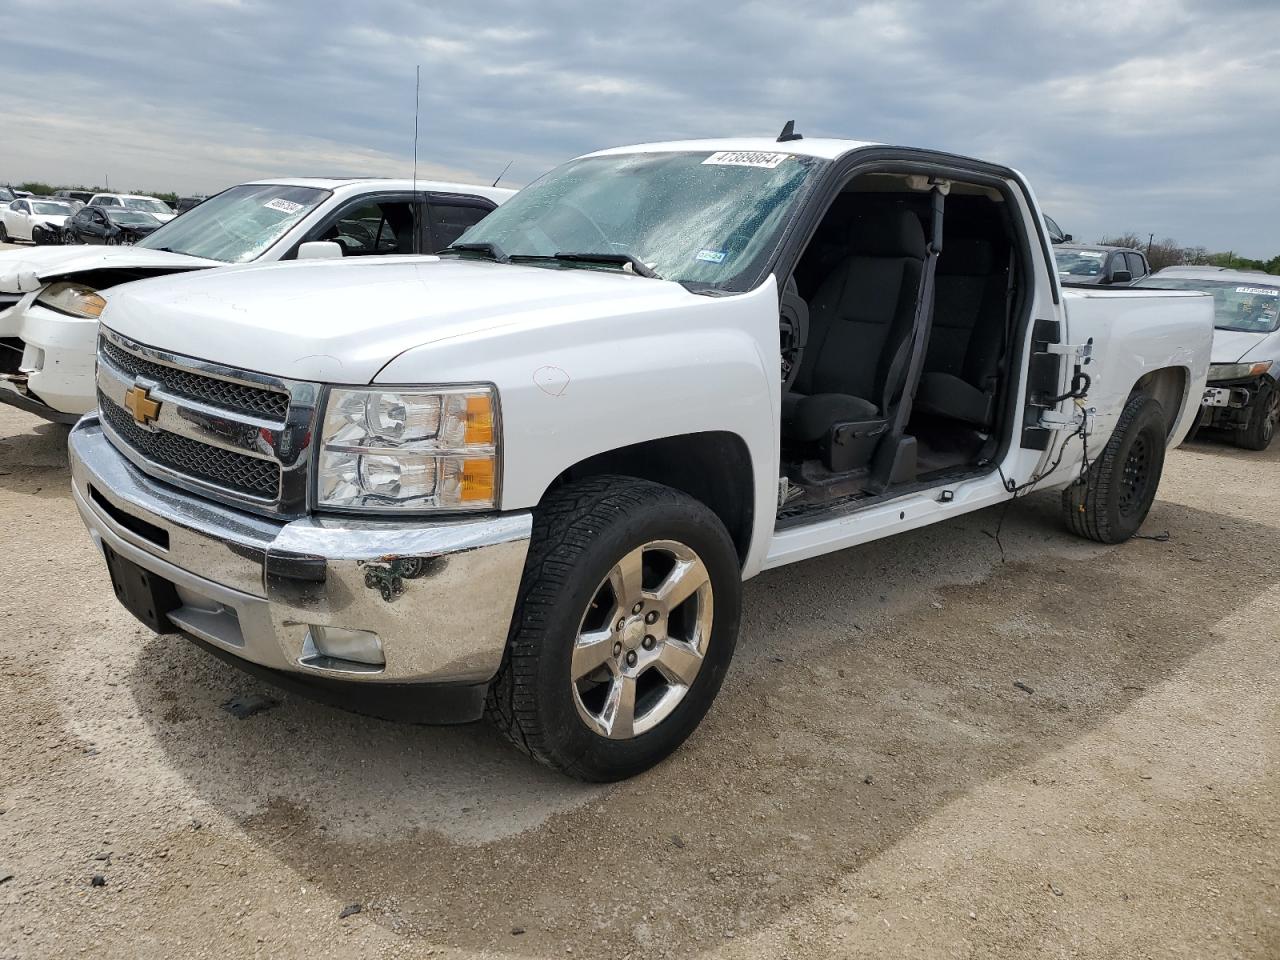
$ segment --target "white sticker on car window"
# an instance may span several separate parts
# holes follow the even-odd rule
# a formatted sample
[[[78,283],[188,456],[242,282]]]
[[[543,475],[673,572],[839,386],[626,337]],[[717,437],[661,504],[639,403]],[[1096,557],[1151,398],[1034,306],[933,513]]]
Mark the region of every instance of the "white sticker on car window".
[[[1236,287],[1234,292],[1239,293],[1275,297],[1280,296],[1280,289],[1276,288],[1250,287]]]
[[[703,261],[718,264],[723,263],[727,255],[726,251],[710,249],[702,249],[697,253],[696,258],[699,261]]]
[[[779,153],[744,151],[726,151],[714,153],[703,161],[703,165],[725,165],[755,167],[769,169],[773,169],[790,156],[789,154]]]
[[[1090,259],[1101,259],[1106,255],[1104,252],[1096,251],[1075,251],[1074,254],[1080,257]]]
[[[281,198],[275,198],[264,204],[264,207],[278,211],[288,215],[294,214],[302,208],[302,204]]]

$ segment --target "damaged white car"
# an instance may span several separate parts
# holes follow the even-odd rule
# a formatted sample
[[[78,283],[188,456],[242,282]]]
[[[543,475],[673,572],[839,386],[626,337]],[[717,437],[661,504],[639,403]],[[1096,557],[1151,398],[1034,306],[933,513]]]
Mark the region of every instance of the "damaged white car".
[[[1272,444],[1280,420],[1280,278],[1255,271],[1241,271],[1215,267],[1182,266],[1164,269],[1141,284],[1152,289],[1195,290],[1213,295],[1215,307],[1215,335],[1207,387],[1196,429],[1220,431],[1244,449],[1265,450]]]
[[[445,247],[515,192],[504,188],[445,182],[372,179],[321,179],[304,178],[244,183],[218,194],[130,247],[56,246],[0,253],[0,401],[56,422],[71,423],[98,405],[93,376],[98,319],[112,290],[132,281],[174,273],[248,263],[298,259],[427,253]]]

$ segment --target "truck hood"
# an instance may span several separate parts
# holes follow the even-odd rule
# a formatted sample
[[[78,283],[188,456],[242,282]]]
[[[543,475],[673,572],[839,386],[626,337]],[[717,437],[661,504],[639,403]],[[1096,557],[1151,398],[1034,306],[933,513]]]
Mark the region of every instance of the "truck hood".
[[[155,279],[123,287],[111,297],[101,319],[105,326],[138,342],[180,354],[239,368],[293,379],[354,384],[369,384],[385,365],[405,350],[512,325],[546,325],[623,313],[642,313],[702,300],[678,284],[612,271],[550,268],[431,257],[372,257],[338,261],[306,261],[233,268]]]
[[[219,261],[139,247],[101,247],[85,245],[39,247],[0,253],[0,292],[15,293],[28,293],[57,278],[94,270],[119,268],[126,269],[153,268],[160,270],[182,270],[226,265]]]
[[[1228,364],[1242,361],[1250,351],[1276,334],[1261,333],[1215,329],[1211,362],[1217,364]],[[1271,359],[1260,356],[1252,359]]]

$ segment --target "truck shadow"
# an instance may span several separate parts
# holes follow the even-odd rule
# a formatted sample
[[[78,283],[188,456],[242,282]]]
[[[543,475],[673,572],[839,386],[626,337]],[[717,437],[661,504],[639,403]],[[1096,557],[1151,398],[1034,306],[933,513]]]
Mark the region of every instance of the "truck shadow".
[[[234,819],[251,840],[339,901],[363,903],[366,916],[399,934],[463,948],[488,948],[519,955],[613,956],[651,944],[681,956],[760,929],[849,875],[960,795],[1067,745],[1117,715],[1217,638],[1215,624],[1276,586],[1280,539],[1272,527],[1159,501],[1146,529],[1174,533],[1168,542],[1140,541],[1109,549],[1071,539],[1058,525],[1056,496],[1020,500],[1007,511],[999,536],[1010,562],[1002,564],[995,540],[1000,508],[760,576],[749,584],[738,657],[717,703],[701,729],[673,759],[643,776],[611,787],[587,787],[550,775],[501,743],[486,727],[419,729],[366,719],[287,697],[274,709],[239,722],[217,708],[220,699],[259,687],[189,644],[163,639],[145,644],[127,681],[164,757],[200,797]],[[1233,575],[1225,584],[1212,558],[1232,556]]]

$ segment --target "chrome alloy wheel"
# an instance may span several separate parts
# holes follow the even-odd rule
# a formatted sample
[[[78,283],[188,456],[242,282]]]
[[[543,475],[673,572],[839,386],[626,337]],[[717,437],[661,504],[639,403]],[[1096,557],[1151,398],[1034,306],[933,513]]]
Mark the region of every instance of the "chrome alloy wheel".
[[[627,553],[607,574],[588,604],[575,639],[571,663],[571,683],[575,706],[582,721],[599,735],[612,739],[629,739],[649,731],[666,719],[686,696],[701,668],[712,630],[713,592],[709,574],[699,555],[683,543],[663,540],[649,542]]]

